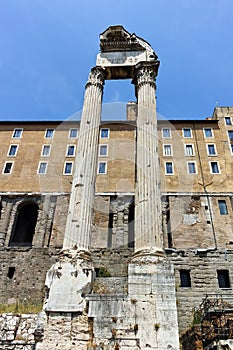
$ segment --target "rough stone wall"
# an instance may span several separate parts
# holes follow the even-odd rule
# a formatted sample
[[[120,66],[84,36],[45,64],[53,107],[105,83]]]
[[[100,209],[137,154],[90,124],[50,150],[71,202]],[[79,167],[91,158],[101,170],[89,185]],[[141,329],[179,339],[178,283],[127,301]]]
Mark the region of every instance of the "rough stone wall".
[[[0,262],[1,266],[0,273],[0,284],[1,288],[0,299],[0,303],[17,302],[28,304],[41,304],[44,298],[44,290],[45,278],[47,270],[55,263],[58,252],[56,249],[40,248],[36,248],[16,247],[18,248],[9,247],[9,248],[0,248]],[[10,267],[15,269],[13,277],[8,277]]]
[[[232,231],[233,229],[233,215],[231,201],[232,196],[220,195],[215,194],[206,196],[190,195],[169,196],[169,202],[170,218],[169,225],[171,236],[171,246],[178,249],[201,248],[223,248],[231,246],[233,239]],[[226,202],[228,213],[225,215],[221,215],[218,204],[218,200],[225,200]]]
[[[175,271],[177,303],[179,326],[180,333],[189,328],[193,321],[193,315],[194,309],[199,307],[206,294],[213,295],[222,295],[223,299],[233,307],[233,295],[232,288],[220,288],[218,283],[217,270],[228,270],[230,278],[231,286],[233,282],[232,278],[233,274],[233,250],[204,251],[184,250],[171,253],[168,257],[170,261],[174,264]],[[190,271],[191,283],[191,287],[181,287],[180,274],[179,270],[186,270]]]
[[[35,346],[36,339],[35,335],[38,327],[38,314],[0,314],[0,348],[3,350],[33,350]]]

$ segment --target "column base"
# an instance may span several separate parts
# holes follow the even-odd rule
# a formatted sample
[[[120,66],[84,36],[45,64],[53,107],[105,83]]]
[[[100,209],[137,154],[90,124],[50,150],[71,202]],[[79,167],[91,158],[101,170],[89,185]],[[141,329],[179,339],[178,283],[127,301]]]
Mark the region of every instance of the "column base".
[[[140,340],[140,349],[146,349],[148,345],[151,349],[161,350],[170,349],[179,350],[179,337],[176,300],[174,269],[165,256],[163,252],[159,251],[146,251],[137,252],[129,264],[128,271],[128,294],[129,298],[135,307],[135,312],[137,316],[138,331],[137,335]]]
[[[54,264],[47,273],[45,284],[47,291],[46,299],[44,305],[44,310],[54,312],[83,312],[86,306],[85,295],[91,293],[94,275],[94,269],[89,252],[85,251],[67,250],[68,251],[63,251],[57,263]]]

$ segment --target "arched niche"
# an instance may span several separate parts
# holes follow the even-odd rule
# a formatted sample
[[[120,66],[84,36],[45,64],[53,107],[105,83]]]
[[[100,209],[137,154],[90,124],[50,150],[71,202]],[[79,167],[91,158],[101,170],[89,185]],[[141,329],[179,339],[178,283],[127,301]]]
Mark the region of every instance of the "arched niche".
[[[16,213],[10,241],[10,246],[31,246],[32,244],[33,237],[35,232],[35,227],[37,222],[38,212],[39,207],[38,206],[35,202],[25,202],[27,203],[22,203],[18,208]]]

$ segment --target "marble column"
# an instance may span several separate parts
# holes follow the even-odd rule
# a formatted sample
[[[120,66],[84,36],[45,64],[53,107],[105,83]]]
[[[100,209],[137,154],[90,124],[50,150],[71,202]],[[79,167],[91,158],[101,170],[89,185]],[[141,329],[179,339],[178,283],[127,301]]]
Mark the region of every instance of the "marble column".
[[[83,109],[78,140],[77,154],[75,162],[75,169],[73,178],[72,189],[64,239],[63,245],[63,249],[70,249],[74,248],[81,250],[88,251],[90,238],[90,233],[94,201],[95,189],[95,182],[97,170],[98,143],[101,114],[102,99],[104,82],[104,73],[102,69],[95,67],[91,70],[86,86]]]
[[[136,92],[138,103],[136,159],[136,179],[135,202],[135,252],[144,251],[158,254],[162,253],[162,237],[161,214],[160,181],[160,169],[158,155],[158,145],[155,88],[156,90],[155,80],[157,73],[159,63],[141,63],[135,67],[135,75],[134,80],[136,87]]]

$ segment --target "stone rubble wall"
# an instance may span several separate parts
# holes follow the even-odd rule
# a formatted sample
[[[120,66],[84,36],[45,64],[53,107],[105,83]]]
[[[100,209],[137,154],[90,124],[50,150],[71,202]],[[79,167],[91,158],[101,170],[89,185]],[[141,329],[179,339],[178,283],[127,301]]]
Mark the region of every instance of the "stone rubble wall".
[[[38,314],[14,314],[8,313],[0,315],[0,349],[5,350],[33,350],[35,346],[35,332],[38,326]]]

